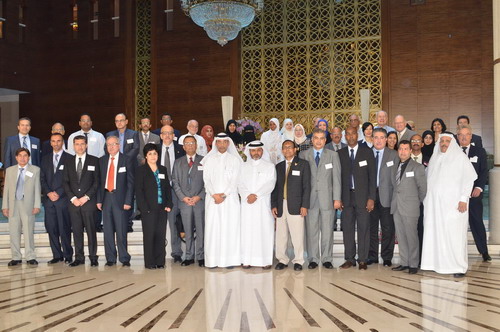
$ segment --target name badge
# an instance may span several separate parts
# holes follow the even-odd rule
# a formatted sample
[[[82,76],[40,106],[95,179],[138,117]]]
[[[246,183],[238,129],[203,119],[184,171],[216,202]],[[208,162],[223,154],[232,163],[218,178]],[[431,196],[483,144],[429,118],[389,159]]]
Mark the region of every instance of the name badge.
[[[121,173],[127,172],[126,171],[126,167],[120,167],[118,172]]]
[[[178,139],[178,138],[174,136],[173,140],[177,141]]]
[[[390,167],[394,165],[394,162],[392,161],[388,161],[386,164],[387,167]]]
[[[359,162],[359,166],[362,167],[367,166],[367,162],[368,161],[364,160]]]
[[[37,149],[37,145],[36,144],[32,144],[31,147],[33,149]]]
[[[135,143],[134,142],[134,140],[132,139],[127,139],[127,144]]]
[[[158,174],[159,179],[165,179],[165,174],[160,174],[162,173]]]
[[[412,171],[410,172],[406,172],[406,177],[414,177],[414,172]]]
[[[64,170],[64,165],[60,165],[59,170]]]
[[[300,176],[300,171],[298,170],[292,170],[292,175],[295,176]]]
[[[89,165],[88,167],[88,171],[95,171],[95,166]]]
[[[89,141],[91,142],[95,142],[98,140],[94,137],[90,137]]]
[[[470,157],[470,162],[473,163],[477,163],[478,161],[478,156],[473,156],[475,157]]]
[[[470,143],[472,144],[470,145],[475,146],[475,143],[473,142]]]
[[[332,163],[329,163],[325,165],[325,169],[332,169],[333,167]]]
[[[203,171],[203,166],[198,166],[198,171]]]
[[[33,177],[33,173],[29,171],[26,171],[25,175],[29,177]]]

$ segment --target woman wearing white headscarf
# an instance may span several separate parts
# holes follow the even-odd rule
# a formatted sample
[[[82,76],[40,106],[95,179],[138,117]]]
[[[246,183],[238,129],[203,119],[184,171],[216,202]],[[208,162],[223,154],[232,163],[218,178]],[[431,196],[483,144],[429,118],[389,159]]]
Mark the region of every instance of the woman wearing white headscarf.
[[[298,124],[294,126],[294,138],[292,139],[298,147],[298,152],[304,151],[308,149],[312,146],[310,139],[306,136],[304,127],[300,124]]]
[[[261,140],[264,145],[270,156],[271,162],[275,165],[283,160],[281,145],[283,141],[283,138],[279,130],[279,122],[277,118],[272,118],[269,122],[270,129],[262,134]]]
[[[293,121],[289,118],[288,118],[283,121],[283,126],[280,132],[283,137],[283,141],[288,140],[293,140],[294,138],[294,130]]]
[[[440,273],[454,274],[455,277],[463,277],[468,268],[467,239],[468,217],[468,204],[474,182],[477,177],[475,170],[468,158],[460,148],[452,134],[446,132],[439,135],[439,140],[436,144],[427,171],[427,194],[424,200],[424,231],[421,270],[431,270]],[[412,172],[407,172],[401,176],[413,176]]]

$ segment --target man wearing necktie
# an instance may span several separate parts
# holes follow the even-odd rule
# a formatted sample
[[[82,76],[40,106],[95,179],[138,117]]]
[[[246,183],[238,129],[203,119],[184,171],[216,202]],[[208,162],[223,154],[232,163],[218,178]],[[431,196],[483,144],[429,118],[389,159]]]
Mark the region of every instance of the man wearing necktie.
[[[127,155],[119,152],[120,148],[119,138],[115,136],[108,136],[106,140],[107,154],[99,159],[100,173],[100,182],[99,189],[97,193],[97,208],[103,212],[103,226],[106,266],[112,266],[116,264],[117,260],[117,247],[118,249],[118,260],[125,266],[130,266],[130,256],[127,250],[127,233],[128,211],[132,209],[134,190],[134,176],[135,174],[133,164],[137,163],[135,158],[130,159]],[[115,243],[115,235],[116,237],[116,246]]]
[[[35,215],[39,213],[41,204],[40,181],[40,169],[36,166],[29,164],[30,154],[29,150],[25,148],[18,148],[15,153],[16,165],[10,166],[6,171],[3,195],[2,211],[3,215],[9,219],[9,225],[10,243],[12,259],[7,266],[14,266],[21,263],[22,255],[20,250],[21,236],[21,231],[24,235],[25,257],[29,265],[38,265],[36,258],[34,243],[34,229]]]
[[[158,158],[158,164],[167,168],[167,175],[171,185],[172,185],[172,174],[175,160],[185,155],[184,151],[174,139],[174,131],[173,127],[167,125],[162,127],[161,134],[162,144],[160,150],[160,154]],[[173,206],[167,216],[170,229],[171,241],[171,255],[174,259],[174,262],[182,263],[182,254],[181,241],[176,222],[179,211],[179,201],[175,193],[173,187],[171,190]]]
[[[50,136],[51,153],[46,153],[42,159],[41,170],[41,182],[42,192],[45,211],[45,225],[48,235],[53,257],[48,263],[53,264],[64,261],[69,264],[72,261],[73,251],[71,244],[71,223],[68,210],[69,200],[64,190],[63,183],[63,173],[66,160],[70,155],[63,150],[64,139],[61,133],[55,133]]]
[[[41,155],[40,148],[41,148],[39,139],[35,137],[29,135],[31,128],[31,121],[28,117],[23,117],[19,119],[17,128],[19,133],[16,135],[7,137],[5,142],[4,149],[4,167],[7,168],[13,165],[17,164],[16,155],[16,151],[20,148],[24,148],[30,151],[30,158],[28,163],[36,166],[40,166],[40,161]]]
[[[161,141],[159,136],[155,134],[150,131],[151,126],[150,119],[146,117],[141,119],[140,123],[139,140],[139,151],[137,156],[138,164],[140,165],[144,164],[145,160],[143,154],[143,149],[146,144],[151,143],[155,144],[160,147]]]

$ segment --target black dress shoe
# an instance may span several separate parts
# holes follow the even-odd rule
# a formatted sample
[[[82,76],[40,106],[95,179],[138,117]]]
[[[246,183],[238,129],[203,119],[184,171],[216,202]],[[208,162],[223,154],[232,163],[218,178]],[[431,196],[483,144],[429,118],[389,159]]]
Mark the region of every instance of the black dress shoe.
[[[400,265],[398,266],[393,268],[390,270],[397,271],[403,271],[409,269],[409,267],[408,266],[404,266]]]
[[[323,262],[323,267],[327,269],[333,269],[334,267],[332,263],[330,262],[325,262],[324,264]]]
[[[22,263],[22,261],[20,260],[11,260],[8,264],[8,266],[15,266]]]
[[[368,259],[366,263],[367,265],[371,265],[375,263],[379,264],[378,263],[378,260],[374,259]]]
[[[204,260],[199,260],[198,263],[199,267],[205,267],[204,261],[205,262]]]
[[[128,233],[132,233],[134,231],[132,226],[128,226],[127,231]]]
[[[156,265],[152,265],[154,266],[146,266],[147,269],[156,269]]]
[[[249,269],[252,267],[249,265],[242,265],[242,268],[245,269]]]
[[[492,260],[492,259],[488,253],[483,253],[482,255],[483,259],[483,262],[487,262]]]
[[[38,261],[35,259],[31,259],[33,260],[28,260],[27,263],[29,265],[35,266],[38,265]]]
[[[454,278],[461,278],[465,277],[465,273],[456,273],[452,276],[454,276]]]
[[[184,260],[181,264],[181,266],[188,266],[194,263],[194,259],[189,259],[191,260]]]
[[[365,262],[360,262],[358,263],[359,267],[359,270],[367,270],[367,263]]]
[[[64,259],[65,264],[70,264],[72,262],[72,258],[67,258],[69,259]]]
[[[109,262],[106,262],[105,266],[111,267],[112,266],[116,265],[116,263],[114,262],[107,261]]]
[[[392,264],[391,260],[384,260],[383,265],[383,266],[387,266],[388,267],[392,266]]]
[[[82,264],[84,264],[84,262],[82,261],[76,260],[69,264],[70,267],[74,267],[78,266]]]
[[[173,256],[174,260],[174,263],[181,262],[182,262],[182,260],[181,256]]]
[[[125,266],[130,267],[131,265],[129,261],[125,261],[127,262],[123,262],[122,265]]]
[[[91,263],[90,266],[92,267],[96,267],[100,264],[98,264],[98,260],[96,259],[91,259]]]
[[[297,271],[302,271],[302,266],[303,265],[296,263],[294,265],[294,270]]]
[[[46,263],[51,264],[55,264],[60,262],[63,261],[63,258],[54,258]]]
[[[96,232],[102,233],[103,231],[103,227],[102,226],[98,226],[97,228],[96,226]]]
[[[314,269],[318,267],[318,264],[315,262],[311,262],[310,264],[309,262],[308,269]],[[295,269],[295,264],[294,267]]]
[[[156,265],[156,268],[159,269],[164,269],[165,267],[165,265]]]
[[[282,263],[278,263],[275,268],[277,270],[282,270],[287,267],[289,266]]]
[[[416,274],[418,272],[418,268],[414,268],[410,267],[409,270],[409,274]]]

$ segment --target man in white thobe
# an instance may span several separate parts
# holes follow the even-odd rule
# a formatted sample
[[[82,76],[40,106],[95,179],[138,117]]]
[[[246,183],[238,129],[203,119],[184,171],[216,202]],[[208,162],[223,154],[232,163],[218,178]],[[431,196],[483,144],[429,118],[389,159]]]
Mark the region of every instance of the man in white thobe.
[[[421,270],[432,270],[439,273],[452,274],[458,278],[464,276],[468,268],[467,239],[468,217],[468,204],[474,182],[477,177],[476,173],[468,158],[462,151],[454,138],[453,134],[445,132],[439,136],[439,141],[435,148],[427,170],[428,190],[424,202],[424,229],[423,248],[421,266]]]
[[[213,148],[201,162],[203,166],[203,178],[205,185],[206,196],[205,209],[205,266],[210,268],[219,267],[232,267],[241,265],[240,242],[240,205],[237,187],[242,160],[229,136],[223,132],[214,137]]]
[[[247,159],[241,168],[241,176],[238,185],[238,190],[241,197],[241,253],[243,268],[249,268],[252,266],[260,266],[266,269],[271,267],[273,259],[274,235],[274,218],[271,211],[271,194],[274,188],[276,180],[276,175],[275,166],[270,161],[268,152],[264,148],[264,144],[258,140],[250,143],[246,146],[245,153]]]

